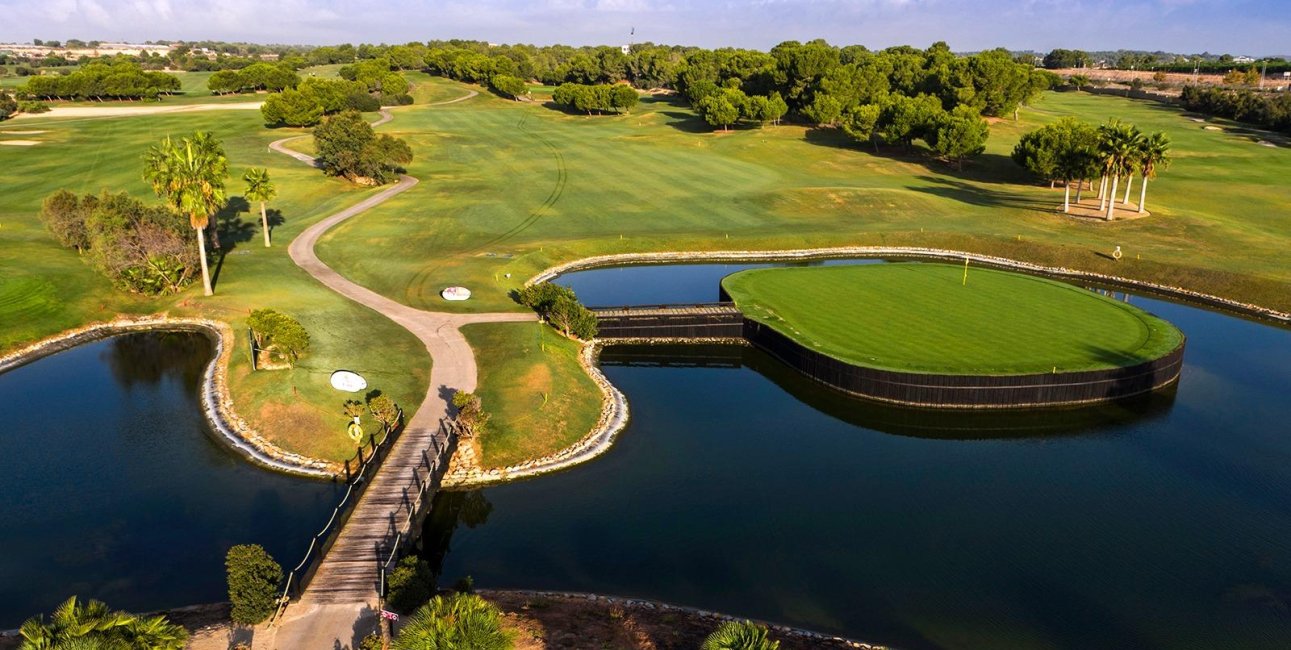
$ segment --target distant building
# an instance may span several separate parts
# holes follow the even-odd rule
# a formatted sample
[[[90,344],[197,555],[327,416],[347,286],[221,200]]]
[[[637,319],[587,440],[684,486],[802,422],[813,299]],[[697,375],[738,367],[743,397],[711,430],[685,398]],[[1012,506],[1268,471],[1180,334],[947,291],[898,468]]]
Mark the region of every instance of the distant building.
[[[1233,58],[1233,62],[1241,64],[1254,63],[1255,59],[1252,57],[1243,55],[1241,56],[1237,56]]]
[[[620,49],[624,55],[626,55],[630,53],[630,45],[622,45]]]

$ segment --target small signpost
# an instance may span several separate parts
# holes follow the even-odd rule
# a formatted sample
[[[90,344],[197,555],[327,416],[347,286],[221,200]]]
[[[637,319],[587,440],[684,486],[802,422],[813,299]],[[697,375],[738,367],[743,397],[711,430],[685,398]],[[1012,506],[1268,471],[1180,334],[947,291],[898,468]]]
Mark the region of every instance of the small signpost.
[[[380,613],[380,617],[384,620],[394,621],[398,621],[399,617],[397,613],[382,609]]]

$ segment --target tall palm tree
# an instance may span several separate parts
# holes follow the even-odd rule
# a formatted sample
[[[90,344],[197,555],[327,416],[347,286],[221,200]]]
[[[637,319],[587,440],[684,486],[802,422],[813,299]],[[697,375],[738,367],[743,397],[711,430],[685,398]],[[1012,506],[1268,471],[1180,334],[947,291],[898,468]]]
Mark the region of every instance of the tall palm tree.
[[[729,621],[723,624],[707,637],[701,646],[701,650],[778,650],[780,643],[769,639],[767,628],[748,621],[739,622],[735,621]]]
[[[145,179],[150,182],[156,194],[176,213],[188,216],[190,225],[196,232],[205,296],[213,295],[205,244],[204,233],[214,214],[226,203],[225,182],[228,164],[222,146],[209,132],[198,132],[177,141],[168,136],[158,145],[151,148],[145,155]]]
[[[1110,178],[1111,188],[1106,197],[1106,220],[1113,220],[1118,187],[1119,176],[1132,173],[1135,153],[1143,136],[1137,128],[1114,120],[1100,127],[1100,135],[1099,152],[1102,159],[1105,173]]]
[[[1139,149],[1139,168],[1142,174],[1141,194],[1138,209],[1139,214],[1145,212],[1145,205],[1148,180],[1155,177],[1157,171],[1167,168],[1170,162],[1169,154],[1170,150],[1170,141],[1164,132],[1155,132],[1144,140],[1143,146]]]
[[[410,615],[405,625],[391,646],[392,650],[510,650],[514,645],[510,636],[501,629],[501,618],[498,609],[477,595],[459,593],[448,596],[437,596]]]
[[[276,188],[271,181],[267,169],[254,167],[247,170],[242,179],[247,183],[246,197],[252,200],[259,201],[262,220],[263,235],[265,247],[271,246],[269,225],[267,221],[266,202],[276,196]]]

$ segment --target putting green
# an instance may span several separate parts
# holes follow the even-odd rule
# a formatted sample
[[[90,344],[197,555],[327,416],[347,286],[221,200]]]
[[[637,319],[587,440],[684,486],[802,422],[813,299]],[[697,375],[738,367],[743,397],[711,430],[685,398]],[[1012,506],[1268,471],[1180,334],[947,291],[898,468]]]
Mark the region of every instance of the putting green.
[[[1093,370],[1127,366],[1159,358],[1176,349],[1184,335],[1171,324],[1136,307],[1072,285],[1026,275],[969,266],[966,285],[963,266],[920,263],[899,263],[856,266],[758,269],[737,273],[724,279],[723,286],[745,315],[790,337],[806,347],[852,364],[898,371],[946,374],[998,375]]]

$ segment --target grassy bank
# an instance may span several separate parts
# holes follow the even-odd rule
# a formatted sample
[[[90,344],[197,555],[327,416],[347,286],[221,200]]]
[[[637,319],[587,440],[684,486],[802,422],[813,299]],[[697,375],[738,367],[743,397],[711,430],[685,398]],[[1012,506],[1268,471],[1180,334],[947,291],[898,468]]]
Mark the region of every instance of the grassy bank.
[[[38,118],[0,125],[0,141],[12,130],[44,132],[13,137],[40,141],[31,147],[0,147],[0,245],[0,351],[86,322],[110,319],[117,314],[171,313],[228,320],[240,334],[251,309],[270,306],[299,318],[312,336],[312,350],[294,370],[251,373],[243,337],[235,343],[230,385],[238,411],[271,440],[291,450],[323,458],[340,459],[352,453],[339,408],[347,396],[329,387],[328,375],[339,367],[364,373],[372,387],[386,391],[412,412],[424,394],[429,372],[429,357],[415,336],[379,315],[338,296],[297,268],[287,256],[287,243],[304,228],[325,215],[362,199],[370,190],[357,189],[267,150],[267,143],[283,134],[263,128],[255,110],[72,120]],[[36,217],[43,197],[62,187],[77,192],[123,191],[152,202],[152,193],[142,178],[142,152],[166,134],[182,134],[208,129],[224,142],[230,160],[232,208],[221,214],[224,255],[211,258],[217,295],[204,299],[198,286],[175,296],[151,299],[117,291],[74,252],[58,247]],[[248,166],[268,167],[280,194],[269,206],[275,219],[274,248],[266,249],[259,241],[259,209],[241,200],[241,173]]]
[[[723,279],[723,286],[746,315],[784,334],[808,348],[856,365],[901,371],[954,374],[1018,374],[1115,368],[1149,361],[1168,354],[1182,342],[1182,334],[1170,324],[1135,307],[1065,283],[996,270],[952,266],[937,264],[893,264],[883,265],[748,270]]]
[[[534,323],[468,325],[462,331],[475,352],[480,371],[478,392],[485,408],[491,415],[480,441],[483,453],[482,464],[488,468],[506,466],[555,452],[575,442],[589,432],[596,421],[601,407],[599,390],[579,364],[580,345],[554,333],[546,326]]]

